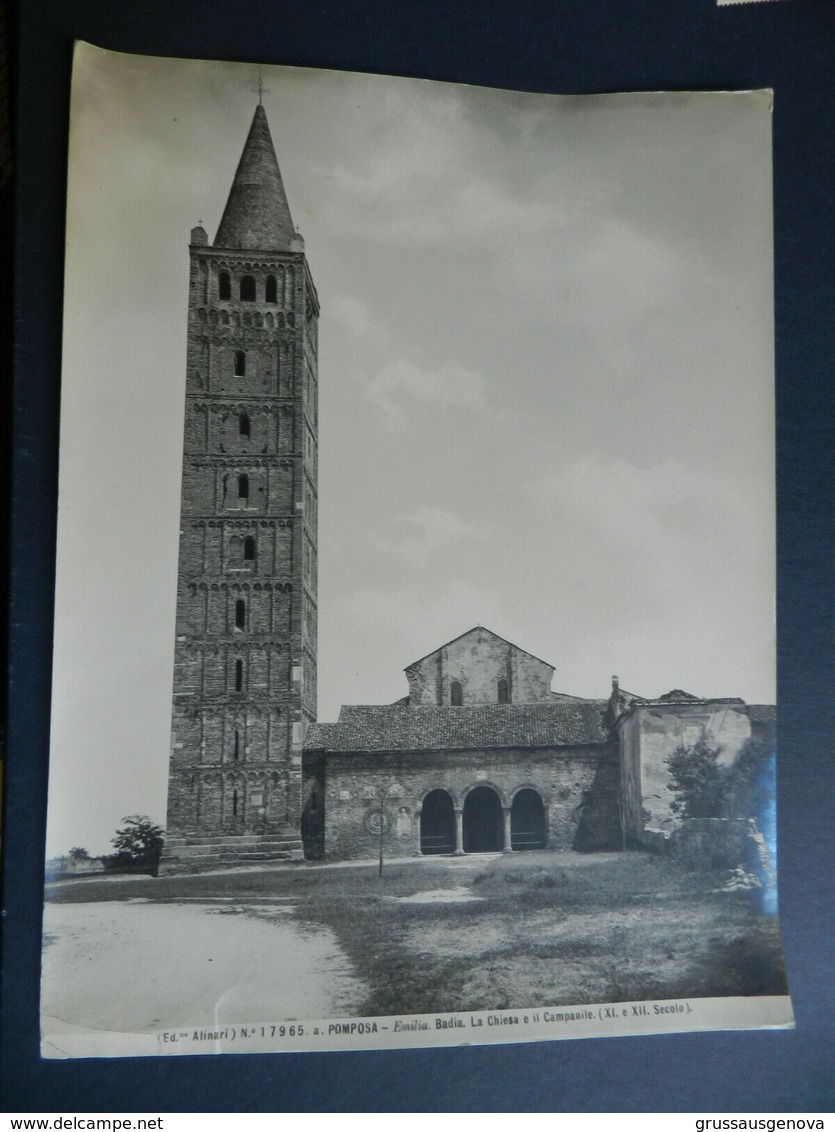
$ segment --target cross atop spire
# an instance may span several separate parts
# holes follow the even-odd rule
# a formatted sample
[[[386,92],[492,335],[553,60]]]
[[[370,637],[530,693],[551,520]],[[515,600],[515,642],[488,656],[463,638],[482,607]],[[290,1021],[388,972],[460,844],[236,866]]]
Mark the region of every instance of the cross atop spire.
[[[259,100],[214,243],[215,247],[272,251],[289,250],[291,241],[296,235],[263,105]],[[259,95],[264,92],[259,77]]]
[[[253,88],[253,93],[257,93],[259,97],[259,106],[262,105],[262,98],[264,93],[271,93],[268,89],[263,87],[262,78],[262,69],[259,64],[258,83],[257,88]]]

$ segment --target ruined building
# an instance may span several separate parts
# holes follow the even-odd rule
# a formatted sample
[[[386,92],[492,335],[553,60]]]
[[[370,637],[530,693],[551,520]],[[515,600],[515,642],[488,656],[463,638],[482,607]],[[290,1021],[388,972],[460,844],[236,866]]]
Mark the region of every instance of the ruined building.
[[[301,239],[293,223],[264,109],[257,107],[214,243],[200,225],[191,231],[186,392],[175,659],[165,868],[186,867],[194,861],[301,857],[302,747],[305,728],[316,717],[317,441],[317,297]]]

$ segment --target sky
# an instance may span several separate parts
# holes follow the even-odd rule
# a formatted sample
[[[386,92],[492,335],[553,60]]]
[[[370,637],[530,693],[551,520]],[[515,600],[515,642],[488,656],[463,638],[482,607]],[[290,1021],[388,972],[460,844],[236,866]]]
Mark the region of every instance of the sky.
[[[774,480],[771,106],[768,92],[557,97],[386,77],[264,66],[263,99],[294,220],[302,234],[320,300],[319,719],[334,720],[342,703],[390,703],[407,692],[403,667],[478,623],[555,665],[554,690],[605,699],[614,673],[628,691],[654,697],[676,686],[697,695],[774,702]],[[81,46],[76,49],[71,110],[48,856],[79,845],[99,854],[126,814],[144,813],[164,825],[170,721],[184,394],[189,231],[201,221],[213,240],[257,101],[257,66],[137,57]]]

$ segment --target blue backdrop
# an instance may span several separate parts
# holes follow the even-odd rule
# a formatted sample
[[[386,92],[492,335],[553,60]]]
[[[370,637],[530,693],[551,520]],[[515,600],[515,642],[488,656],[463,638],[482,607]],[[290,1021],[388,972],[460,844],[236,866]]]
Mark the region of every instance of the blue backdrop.
[[[388,1111],[407,1110],[703,1111],[830,1110],[833,1099],[833,786],[832,726],[827,715],[833,689],[833,462],[835,301],[835,7],[830,0],[784,0],[719,7],[711,0],[320,0],[120,0],[29,0],[9,29],[20,45],[11,67],[16,95],[16,287],[8,754],[5,805],[2,1046],[3,1106],[6,1110]],[[433,1051],[66,1062],[39,1061],[37,1018],[55,536],[67,119],[73,39],[124,52],[245,60],[376,72],[556,93],[774,87],[779,549],[779,819],[781,918],[797,1027],[794,1033],[715,1033]]]

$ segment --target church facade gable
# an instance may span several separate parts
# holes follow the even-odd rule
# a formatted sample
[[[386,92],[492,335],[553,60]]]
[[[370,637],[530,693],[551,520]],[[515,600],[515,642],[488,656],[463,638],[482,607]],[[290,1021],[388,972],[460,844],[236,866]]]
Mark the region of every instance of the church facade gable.
[[[410,701],[414,704],[450,705],[540,702],[549,699],[554,667],[483,627],[478,625],[407,667]]]

